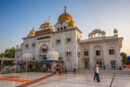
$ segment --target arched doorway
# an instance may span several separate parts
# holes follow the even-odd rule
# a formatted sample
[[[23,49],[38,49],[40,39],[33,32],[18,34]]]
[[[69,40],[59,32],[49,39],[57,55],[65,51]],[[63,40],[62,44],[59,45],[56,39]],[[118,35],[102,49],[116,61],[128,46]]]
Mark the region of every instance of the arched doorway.
[[[89,58],[84,58],[84,65],[85,69],[88,69],[89,67]]]
[[[94,49],[94,55],[95,65],[98,64],[99,64],[100,67],[102,67],[103,63],[103,51],[101,46],[95,46]]]
[[[44,44],[40,47],[40,56],[39,54],[40,60],[47,60],[46,53],[47,55],[48,50],[48,46]]]

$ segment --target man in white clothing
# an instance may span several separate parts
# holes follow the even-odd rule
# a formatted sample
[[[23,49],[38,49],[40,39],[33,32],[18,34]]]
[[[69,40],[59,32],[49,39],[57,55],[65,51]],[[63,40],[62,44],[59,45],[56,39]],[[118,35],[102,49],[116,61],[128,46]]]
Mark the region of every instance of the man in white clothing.
[[[97,83],[98,82],[100,82],[99,71],[99,65],[97,63],[95,68],[96,74]]]

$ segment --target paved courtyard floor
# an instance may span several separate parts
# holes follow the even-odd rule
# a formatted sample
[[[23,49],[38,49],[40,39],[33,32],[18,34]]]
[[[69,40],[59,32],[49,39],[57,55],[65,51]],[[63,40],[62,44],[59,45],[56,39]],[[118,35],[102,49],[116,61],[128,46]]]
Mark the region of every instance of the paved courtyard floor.
[[[86,73],[82,73],[72,74],[74,73],[63,74],[63,76],[61,77],[58,76],[58,74],[54,75],[53,76],[43,80],[28,87],[109,87],[113,77],[113,74],[105,74],[101,73],[100,76],[101,81],[102,82],[98,83],[97,82],[93,80],[93,73],[88,73],[88,72]],[[33,73],[20,73],[14,74],[16,73],[10,74],[0,74],[0,77],[13,77],[13,76],[17,78],[28,80],[33,80],[47,75],[51,73],[39,73],[35,72],[37,73],[31,72]],[[113,87],[130,87],[130,75],[126,75],[120,74],[122,75],[116,74],[113,81],[112,86]],[[20,82],[10,81],[0,80],[0,87],[14,87],[22,84],[26,82]]]
[[[20,85],[26,82],[21,82],[11,81],[11,79],[13,79],[20,80],[18,79],[23,80],[33,80],[47,75],[51,73],[46,73],[32,72],[29,72],[25,73],[18,73],[4,74],[0,74],[0,87],[14,87],[18,85]],[[8,78],[9,79],[10,77],[10,81],[8,80],[1,80],[1,78]]]
[[[76,74],[64,74],[61,79],[58,75],[55,75],[47,79],[35,84],[29,87],[110,87],[111,82],[113,77],[113,74],[100,74],[101,81],[102,82],[98,83],[97,82],[93,80],[93,74],[91,73],[82,74],[84,73],[80,73]],[[115,75],[113,82],[112,87],[130,87],[130,76],[126,75]]]

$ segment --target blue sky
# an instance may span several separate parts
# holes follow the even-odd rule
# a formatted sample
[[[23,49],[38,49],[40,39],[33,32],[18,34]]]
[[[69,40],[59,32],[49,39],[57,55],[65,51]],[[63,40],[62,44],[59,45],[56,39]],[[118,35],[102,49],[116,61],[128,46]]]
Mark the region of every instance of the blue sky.
[[[67,7],[67,12],[70,13],[77,25],[81,30],[83,33],[83,38],[88,38],[88,33],[92,31],[94,29],[99,28],[106,31],[107,35],[113,35],[113,29],[116,28],[118,29],[119,35],[120,36],[124,37],[122,51],[125,52],[130,55],[130,46],[129,48],[130,40],[129,34],[130,30],[130,0],[0,0],[0,52],[6,49],[7,48],[14,46],[14,47],[22,42],[22,37],[25,37],[32,28],[33,26],[37,31],[39,28],[40,24],[48,20],[48,16],[51,16],[50,21],[53,25],[55,25],[60,14],[63,13],[65,4]]]

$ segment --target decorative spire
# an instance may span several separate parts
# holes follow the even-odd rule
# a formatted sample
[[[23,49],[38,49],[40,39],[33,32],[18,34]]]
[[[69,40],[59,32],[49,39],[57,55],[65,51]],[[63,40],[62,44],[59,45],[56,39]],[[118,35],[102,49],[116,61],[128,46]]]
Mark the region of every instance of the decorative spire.
[[[50,16],[48,16],[48,22],[50,22]]]
[[[66,14],[66,8],[67,8],[65,4],[64,11]]]
[[[34,30],[34,26],[33,25],[32,30]]]

